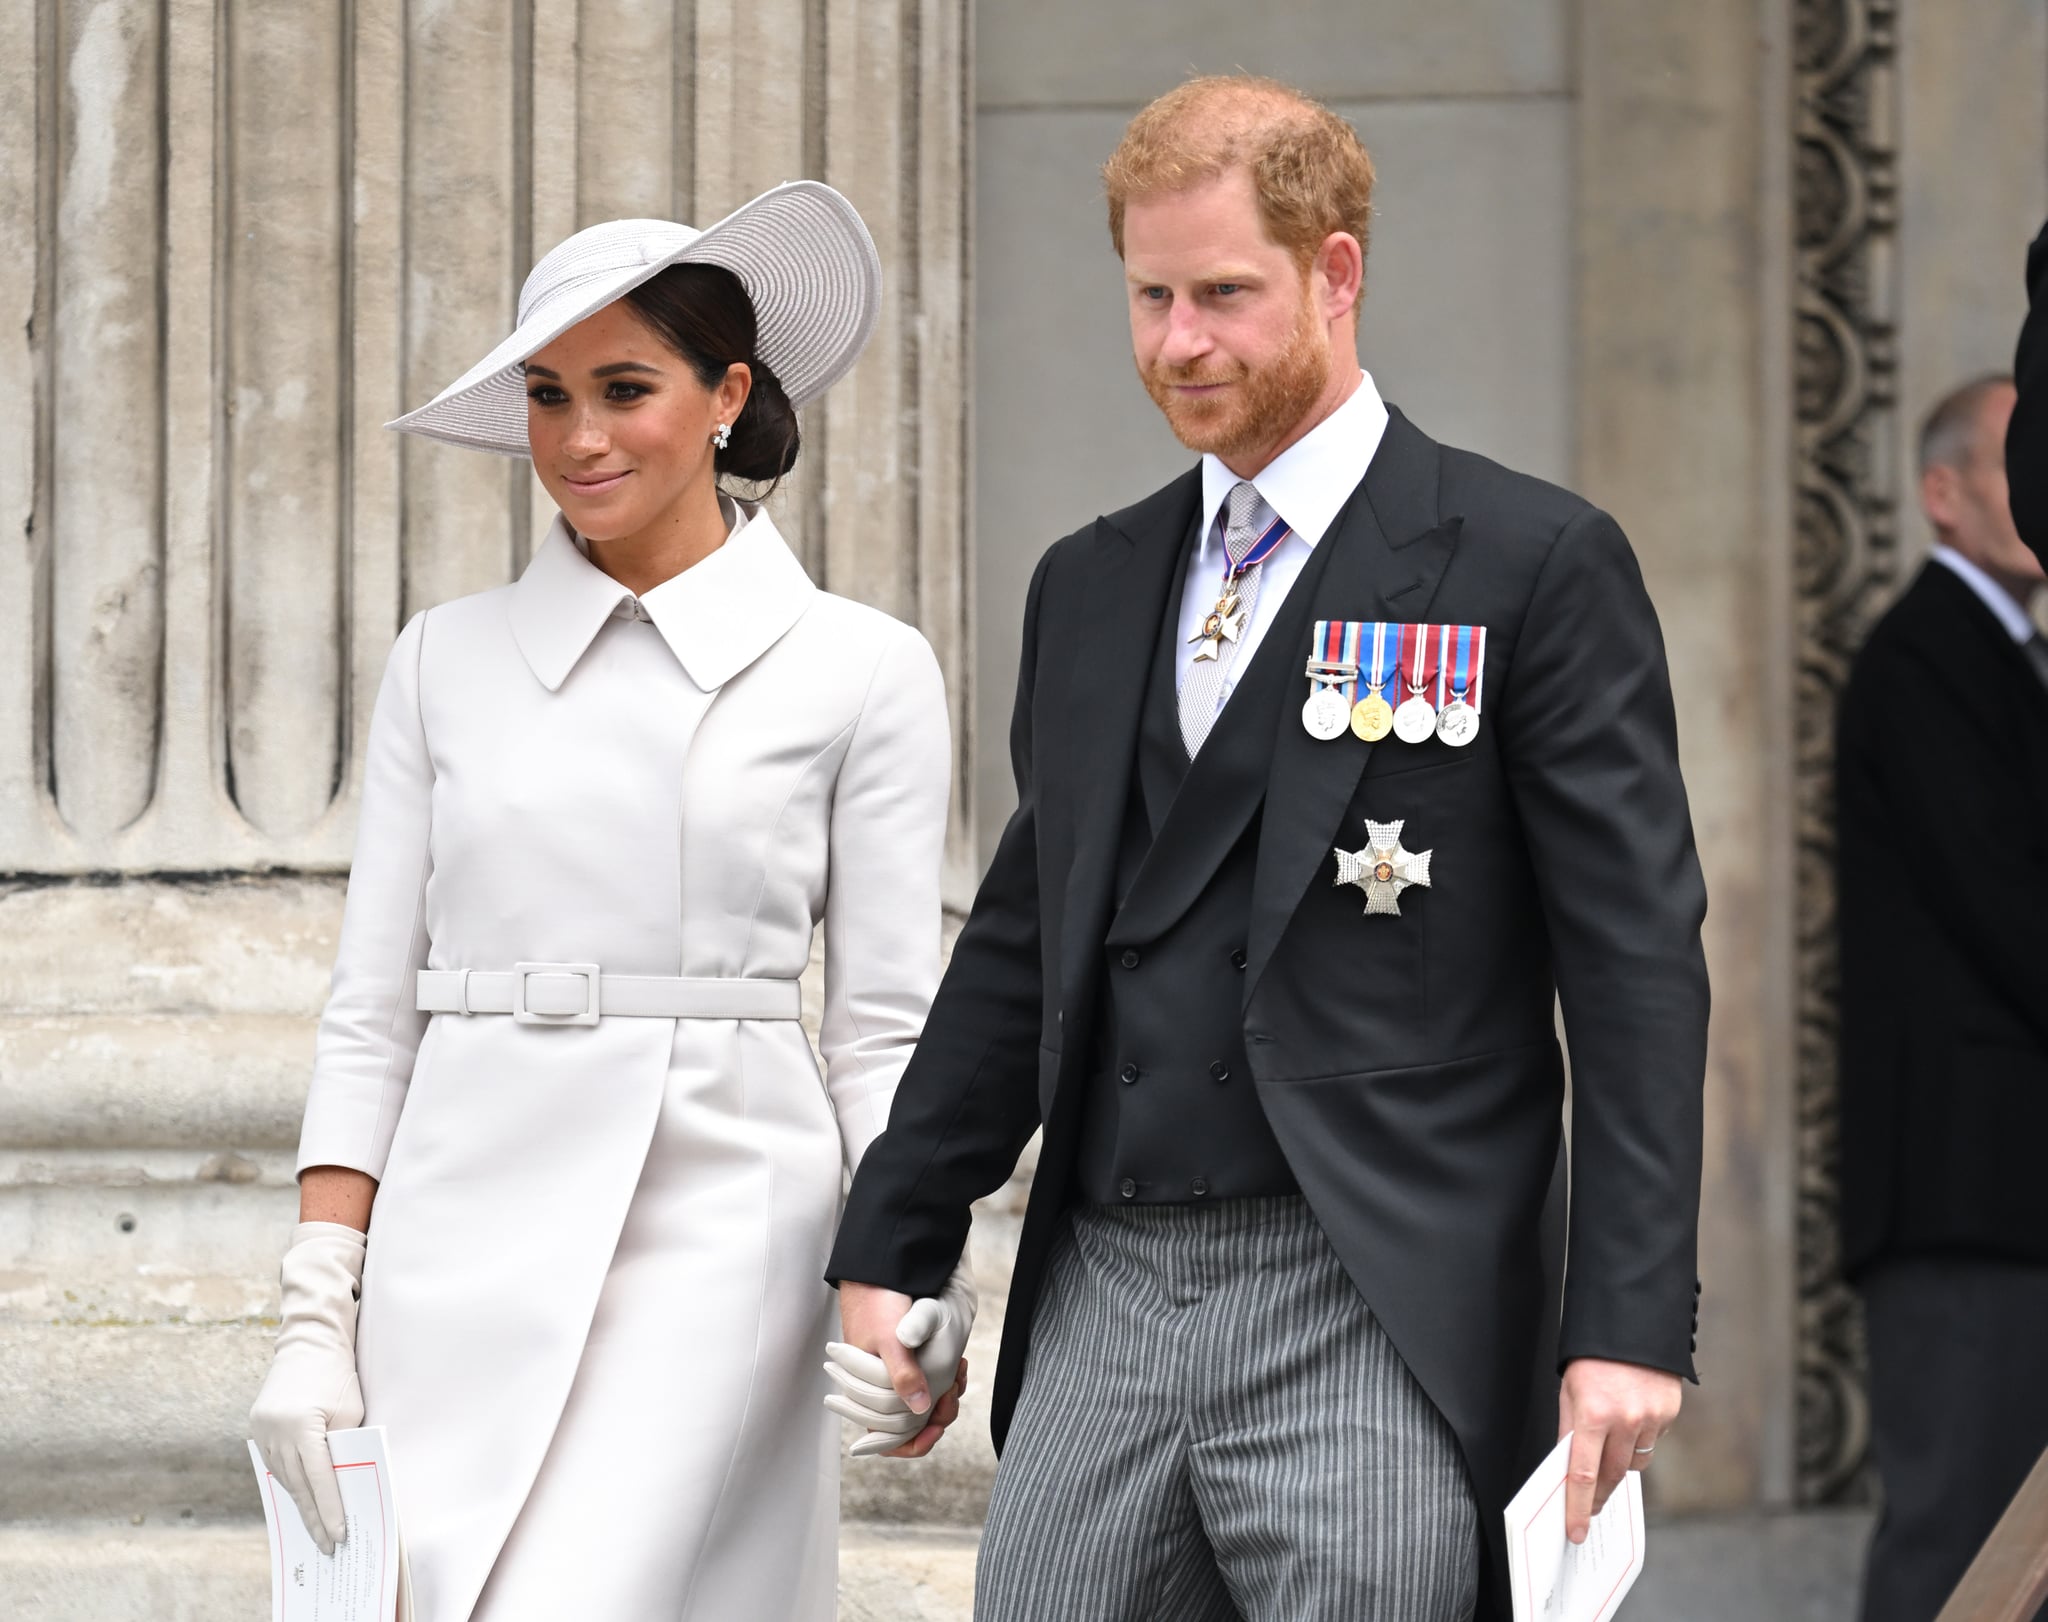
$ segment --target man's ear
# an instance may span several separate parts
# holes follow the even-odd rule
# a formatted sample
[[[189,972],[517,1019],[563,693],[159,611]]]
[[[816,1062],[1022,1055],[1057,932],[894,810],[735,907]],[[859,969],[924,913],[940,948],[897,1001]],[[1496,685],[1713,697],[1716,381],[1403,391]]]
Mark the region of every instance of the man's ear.
[[[1357,239],[1347,232],[1335,232],[1326,237],[1318,249],[1311,267],[1321,301],[1324,320],[1334,322],[1356,312],[1363,290],[1363,254]]]
[[[1939,532],[1954,529],[1961,515],[1959,511],[1959,482],[1957,470],[1944,464],[1936,463],[1922,472],[1920,488],[1921,505],[1932,526]]]

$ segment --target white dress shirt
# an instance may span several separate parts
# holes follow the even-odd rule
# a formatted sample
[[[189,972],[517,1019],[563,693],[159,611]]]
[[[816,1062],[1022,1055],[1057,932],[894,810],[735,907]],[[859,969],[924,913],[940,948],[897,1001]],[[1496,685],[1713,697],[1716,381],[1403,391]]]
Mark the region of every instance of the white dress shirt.
[[[1977,564],[1959,552],[1938,542],[1930,551],[1930,560],[1942,565],[1958,576],[1999,620],[2004,629],[2014,642],[2023,646],[2037,633],[2025,607]]]
[[[1252,481],[1265,503],[1289,526],[1291,533],[1263,563],[1256,601],[1219,689],[1218,710],[1225,704],[1308,559],[1362,479],[1385,431],[1389,414],[1369,374],[1361,371],[1359,384],[1339,408],[1279,456]],[[1215,525],[1218,514],[1239,477],[1211,453],[1203,457],[1202,521],[1183,590],[1177,652],[1177,688],[1185,683],[1196,651],[1192,640],[1217,602],[1227,558]]]

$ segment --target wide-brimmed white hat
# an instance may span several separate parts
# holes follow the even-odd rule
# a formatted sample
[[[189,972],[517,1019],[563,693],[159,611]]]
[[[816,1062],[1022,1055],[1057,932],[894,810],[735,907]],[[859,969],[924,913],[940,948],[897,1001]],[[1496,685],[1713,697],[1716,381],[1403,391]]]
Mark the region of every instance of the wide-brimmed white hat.
[[[757,351],[799,409],[850,370],[873,330],[880,301],[881,269],[874,243],[852,204],[836,190],[819,182],[796,180],[764,193],[705,230],[663,220],[627,219],[590,226],[566,239],[538,261],[521,290],[516,330],[430,403],[387,424],[391,428],[504,455],[528,456],[527,406],[522,364],[557,336],[673,264],[708,262],[736,274],[757,311]]]

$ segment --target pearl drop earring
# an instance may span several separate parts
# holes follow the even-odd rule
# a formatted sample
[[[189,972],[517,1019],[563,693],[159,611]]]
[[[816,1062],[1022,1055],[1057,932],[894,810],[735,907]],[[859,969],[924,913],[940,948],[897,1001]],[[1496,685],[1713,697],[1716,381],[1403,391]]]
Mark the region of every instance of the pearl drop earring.
[[[729,446],[731,434],[731,427],[727,424],[720,422],[713,436],[713,442],[717,448],[723,450]]]

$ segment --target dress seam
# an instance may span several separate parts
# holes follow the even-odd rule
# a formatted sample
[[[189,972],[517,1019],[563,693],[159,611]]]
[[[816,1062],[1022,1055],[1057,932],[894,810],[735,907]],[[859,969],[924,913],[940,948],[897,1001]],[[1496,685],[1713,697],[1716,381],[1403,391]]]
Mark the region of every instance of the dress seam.
[[[424,718],[423,684],[424,642],[430,616],[424,610],[419,617],[419,633],[415,644],[413,692],[415,719],[428,772],[427,832],[421,859],[408,947],[386,1028],[386,1057],[378,1088],[378,1109],[372,1127],[369,1147],[373,1150],[382,1136],[387,1116],[392,1114],[388,1101],[396,1051],[395,1033],[406,1002],[406,977],[423,965],[422,940],[430,952],[432,946],[424,925],[425,888],[432,870],[432,756]],[[421,1041],[414,1049],[414,1067],[406,1082],[408,1090],[416,1070],[419,1046],[424,1045],[424,1026]]]

